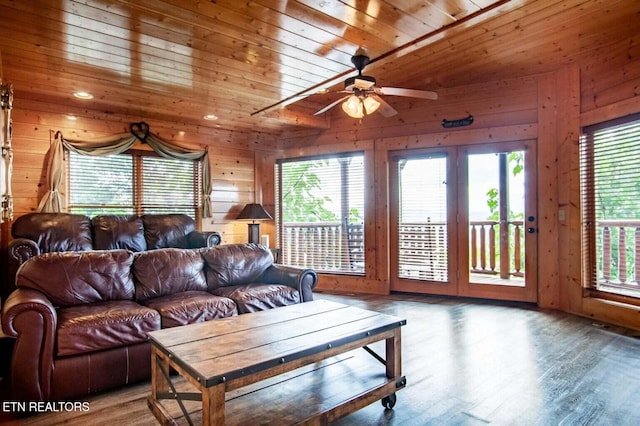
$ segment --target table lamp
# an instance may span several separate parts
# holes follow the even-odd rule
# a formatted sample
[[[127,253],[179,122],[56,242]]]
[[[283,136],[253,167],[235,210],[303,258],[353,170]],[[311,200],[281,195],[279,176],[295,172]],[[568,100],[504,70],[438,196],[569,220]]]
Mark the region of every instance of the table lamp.
[[[262,220],[272,220],[271,215],[265,210],[261,204],[251,203],[246,205],[237,217],[238,220],[251,220],[252,222],[248,224],[248,242],[258,244],[260,243],[260,232],[259,228],[260,224],[255,222]]]

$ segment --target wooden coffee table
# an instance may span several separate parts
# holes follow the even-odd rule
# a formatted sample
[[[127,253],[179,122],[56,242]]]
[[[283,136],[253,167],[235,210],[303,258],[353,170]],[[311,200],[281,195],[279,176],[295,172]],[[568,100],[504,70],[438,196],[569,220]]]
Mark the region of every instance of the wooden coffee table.
[[[237,405],[239,399],[250,398],[241,411],[254,416],[269,397],[280,405],[285,405],[286,417],[261,419],[278,423],[325,424],[379,400],[387,408],[392,408],[396,401],[395,391],[406,385],[406,379],[401,374],[401,327],[407,322],[403,319],[325,300],[310,302],[224,319],[156,331],[149,334],[152,345],[152,391],[148,399],[149,408],[162,424],[193,423],[193,418],[201,417],[202,425],[221,425],[233,415],[232,422],[249,424],[252,420],[238,420],[241,412],[226,413],[225,395]],[[262,388],[265,396],[260,398],[258,390],[253,389],[245,395],[237,396],[229,393],[267,379],[284,376],[282,390],[298,371],[305,370],[298,376],[314,377],[321,382],[327,373],[325,369],[339,363],[331,360],[342,357],[361,347],[374,356],[363,355],[377,365],[379,360],[384,366],[375,378],[370,378],[365,390],[355,389],[352,377],[345,388],[356,391],[355,395],[339,400],[333,394],[328,399],[331,406],[321,405],[312,407],[301,399],[300,385],[294,385],[294,395],[291,400],[274,394],[280,386]],[[368,347],[382,340],[386,355],[386,360]],[[176,381],[195,389],[195,392],[186,392],[176,387]],[[177,415],[166,407],[177,404],[181,409]],[[196,410],[190,412],[187,406],[194,401],[198,401]],[[184,379],[168,374],[172,368]],[[317,408],[316,412],[309,412],[309,408]]]

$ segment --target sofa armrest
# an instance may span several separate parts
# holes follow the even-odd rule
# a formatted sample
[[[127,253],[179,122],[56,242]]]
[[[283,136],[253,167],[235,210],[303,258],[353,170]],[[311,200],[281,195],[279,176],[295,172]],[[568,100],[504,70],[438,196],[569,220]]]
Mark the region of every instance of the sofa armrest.
[[[313,301],[312,291],[315,287],[317,283],[317,274],[314,270],[279,264],[273,264],[264,271],[261,281],[268,284],[280,284],[289,286],[297,289],[301,296],[303,302]]]
[[[16,238],[9,242],[8,247],[8,253],[10,260],[15,262],[19,266],[27,260],[40,254],[40,249],[36,242],[29,239],[23,238]]]
[[[0,296],[7,297],[11,292],[15,290],[15,278],[18,268],[29,259],[40,254],[40,249],[37,243],[32,240],[24,238],[16,238],[9,242],[7,249],[7,267],[9,282],[2,284],[2,293]]]
[[[213,231],[205,232],[197,231],[193,231],[187,235],[189,248],[193,248],[214,247],[220,245],[221,241],[221,235],[217,232]]]
[[[10,295],[4,304],[2,311],[2,329],[7,336],[16,338],[11,365],[12,398],[18,400],[47,400],[50,395],[50,387],[53,364],[57,318],[56,310],[45,295],[35,290],[19,288]]]

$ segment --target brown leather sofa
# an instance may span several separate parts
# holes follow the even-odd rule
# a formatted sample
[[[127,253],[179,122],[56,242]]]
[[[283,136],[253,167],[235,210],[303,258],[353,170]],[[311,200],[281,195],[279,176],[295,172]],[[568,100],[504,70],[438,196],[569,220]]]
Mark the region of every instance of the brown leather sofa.
[[[150,378],[150,345],[147,339],[147,332],[162,328],[179,326],[312,300],[312,291],[317,281],[317,274],[311,270],[275,264],[269,248],[253,244],[231,244],[211,248],[191,249],[166,248],[135,253],[122,249],[102,251],[53,252],[34,257],[21,266],[16,277],[16,289],[3,304],[2,325],[5,334],[16,338],[11,365],[11,398],[15,400],[67,400]]]
[[[221,235],[216,232],[200,232],[195,230],[195,222],[190,216],[181,214],[151,214],[139,216],[131,215],[100,215],[91,219],[84,215],[64,213],[31,213],[19,217],[12,225],[12,240],[8,245],[7,253],[9,269],[8,276],[10,281],[15,277],[18,267],[28,259],[43,253],[56,252],[119,249],[125,249],[135,252],[171,247],[188,248],[213,247],[221,244]],[[14,288],[12,282],[5,284],[0,295],[7,296]]]

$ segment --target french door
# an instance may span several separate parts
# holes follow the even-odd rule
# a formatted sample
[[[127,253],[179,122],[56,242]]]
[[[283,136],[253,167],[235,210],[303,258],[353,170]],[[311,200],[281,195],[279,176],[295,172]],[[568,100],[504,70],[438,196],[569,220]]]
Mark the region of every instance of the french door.
[[[390,155],[391,271],[391,290],[524,301],[536,301],[537,290],[536,241],[537,231],[535,169],[535,142],[529,141],[398,152]]]
[[[456,238],[458,226],[456,222],[457,208],[452,202],[457,196],[457,189],[455,168],[450,165],[456,164],[456,149],[426,150],[399,153],[391,156],[390,169],[391,261],[391,290],[453,295],[457,294],[457,273]]]

